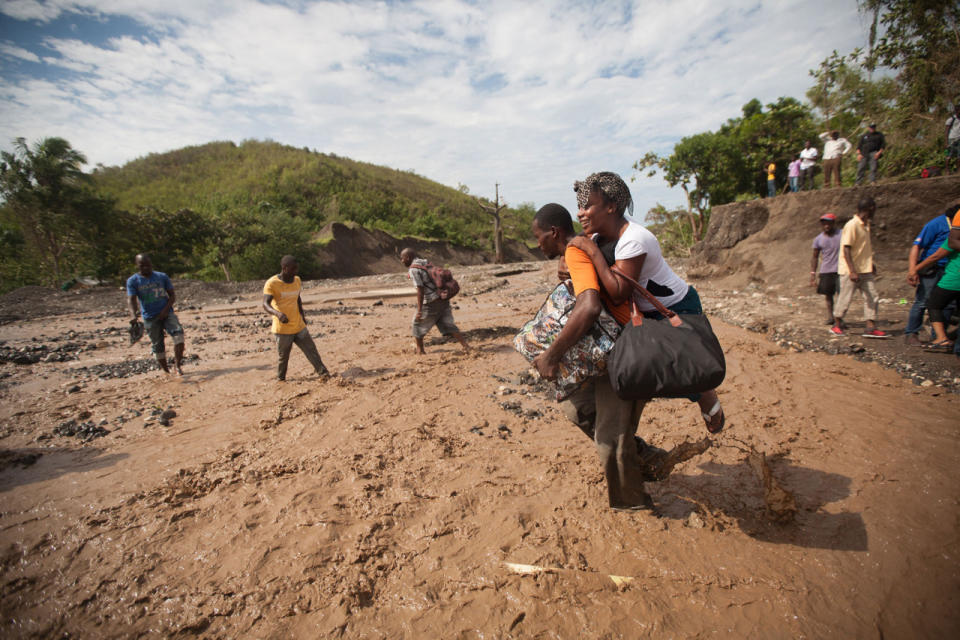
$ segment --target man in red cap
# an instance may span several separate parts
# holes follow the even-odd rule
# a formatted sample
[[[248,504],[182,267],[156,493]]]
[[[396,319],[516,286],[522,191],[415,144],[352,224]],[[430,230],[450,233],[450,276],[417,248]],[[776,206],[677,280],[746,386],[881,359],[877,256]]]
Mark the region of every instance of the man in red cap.
[[[816,286],[817,293],[825,296],[827,311],[825,324],[830,325],[834,324],[834,297],[838,290],[838,264],[841,245],[841,236],[836,227],[836,216],[832,213],[825,213],[819,220],[823,231],[813,240],[813,251],[810,276],[810,286]],[[819,282],[817,278],[818,257],[819,259]]]

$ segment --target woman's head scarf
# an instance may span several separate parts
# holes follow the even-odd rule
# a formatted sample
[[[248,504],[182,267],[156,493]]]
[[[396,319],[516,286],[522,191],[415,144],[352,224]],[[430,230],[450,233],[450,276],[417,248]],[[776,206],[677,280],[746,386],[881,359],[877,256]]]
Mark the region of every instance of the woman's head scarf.
[[[580,209],[584,209],[592,191],[599,191],[606,199],[615,204],[617,212],[620,216],[626,211],[633,212],[633,201],[628,187],[620,176],[612,172],[599,172],[590,175],[583,180],[574,182],[574,190],[577,195],[577,204]]]

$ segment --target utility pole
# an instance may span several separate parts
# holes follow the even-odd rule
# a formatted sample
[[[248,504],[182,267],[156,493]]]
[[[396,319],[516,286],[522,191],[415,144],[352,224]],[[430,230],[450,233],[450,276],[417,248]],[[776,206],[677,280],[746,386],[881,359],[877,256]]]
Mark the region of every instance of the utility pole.
[[[495,259],[496,263],[501,264],[504,262],[503,249],[503,235],[501,223],[500,212],[507,206],[506,204],[500,205],[499,200],[499,183],[495,183],[495,203],[493,207],[483,204],[477,198],[476,202],[484,212],[493,217],[494,221],[494,239]]]

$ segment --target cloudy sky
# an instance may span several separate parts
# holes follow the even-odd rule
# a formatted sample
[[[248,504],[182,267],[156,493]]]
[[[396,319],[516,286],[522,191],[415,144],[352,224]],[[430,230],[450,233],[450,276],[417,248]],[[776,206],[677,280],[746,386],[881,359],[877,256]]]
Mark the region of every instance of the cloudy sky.
[[[766,104],[785,94],[802,99],[812,80],[807,73],[834,49],[844,54],[865,43],[867,25],[853,0],[668,0],[553,2],[435,0],[364,2],[269,0],[0,0],[0,148],[9,149],[11,138],[65,137],[94,164],[117,165],[144,155],[217,140],[267,139],[415,172],[450,186],[466,185],[472,193],[492,197],[495,182],[509,204],[559,202],[574,210],[572,182],[594,171],[609,170],[633,177],[632,163],[649,150],[667,154],[681,137],[717,127],[754,96]],[[668,189],[661,179],[638,178],[631,186],[640,216],[656,203],[682,204],[683,192]]]

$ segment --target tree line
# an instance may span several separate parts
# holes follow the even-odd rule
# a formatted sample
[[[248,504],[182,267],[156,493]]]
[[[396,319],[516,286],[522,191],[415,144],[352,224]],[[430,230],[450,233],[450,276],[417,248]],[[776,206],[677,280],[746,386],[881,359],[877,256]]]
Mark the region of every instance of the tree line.
[[[670,210],[658,204],[646,215],[653,229],[673,252],[682,254],[705,235],[712,206],[761,197],[766,191],[766,164],[776,163],[778,185],[786,183],[787,165],[809,140],[816,145],[818,132],[837,130],[854,144],[870,123],[876,123],[888,141],[881,167],[886,178],[917,178],[925,167],[944,165],[945,123],[960,96],[960,4],[953,0],[861,0],[857,5],[870,24],[868,47],[842,55],[834,51],[809,73],[815,82],[806,93],[807,103],[786,96],[764,106],[757,98],[744,105],[740,116],[729,119],[717,129],[682,138],[669,155],[646,153],[633,165],[636,171],[651,176],[660,174],[669,185],[684,190],[688,206]],[[844,184],[852,184],[855,162],[844,163]]]
[[[353,222],[393,234],[441,240],[468,247],[493,250],[493,227],[476,205],[488,206],[491,201],[471,196],[463,186],[454,190],[407,171],[400,171],[267,141],[217,142],[137,159],[121,167],[98,167],[88,174],[81,170],[87,159],[62,138],[46,138],[31,145],[21,138],[0,159],[0,292],[27,284],[60,284],[78,275],[110,280],[128,273],[134,253],[147,250],[166,272],[187,278],[240,280],[260,279],[276,271],[278,257],[290,252],[300,256],[301,274],[309,278],[324,276],[315,255],[328,239],[318,232],[331,221]],[[523,204],[503,210],[502,229],[505,236],[525,241],[534,205]]]

